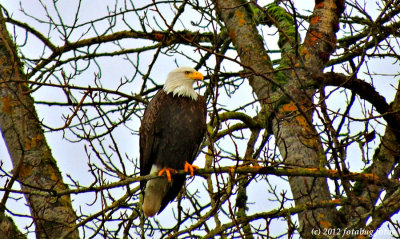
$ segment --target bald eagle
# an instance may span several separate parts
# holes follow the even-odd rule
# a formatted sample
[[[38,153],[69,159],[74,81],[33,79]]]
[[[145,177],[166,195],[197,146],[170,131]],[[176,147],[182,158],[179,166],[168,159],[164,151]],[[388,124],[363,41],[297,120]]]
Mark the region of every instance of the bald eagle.
[[[168,176],[149,180],[149,181],[141,181],[141,190],[144,195],[142,208],[146,217],[151,217],[160,212],[166,207],[168,203],[174,200],[183,186],[186,176],[184,175],[174,175],[173,173],[178,170],[184,169],[193,175],[193,170],[198,167],[192,165],[206,130],[206,103],[204,98],[196,93],[193,88],[194,81],[203,81],[203,75],[190,67],[181,67],[170,72],[164,85],[163,89],[159,90],[149,103],[144,113],[141,124],[140,131],[140,175],[142,176],[158,172],[158,175],[166,174]]]

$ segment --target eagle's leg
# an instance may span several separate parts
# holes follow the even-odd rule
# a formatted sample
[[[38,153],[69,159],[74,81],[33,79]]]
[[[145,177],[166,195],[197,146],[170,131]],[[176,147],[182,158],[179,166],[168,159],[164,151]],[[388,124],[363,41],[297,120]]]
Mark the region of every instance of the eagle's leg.
[[[168,182],[172,182],[171,174],[173,174],[177,172],[177,170],[170,168],[164,168],[162,169],[158,172],[158,176],[161,176],[165,173],[167,177],[168,181]]]
[[[194,170],[196,170],[200,167],[187,163],[189,162],[185,162],[184,168],[185,172],[189,172],[192,177],[194,176]]]

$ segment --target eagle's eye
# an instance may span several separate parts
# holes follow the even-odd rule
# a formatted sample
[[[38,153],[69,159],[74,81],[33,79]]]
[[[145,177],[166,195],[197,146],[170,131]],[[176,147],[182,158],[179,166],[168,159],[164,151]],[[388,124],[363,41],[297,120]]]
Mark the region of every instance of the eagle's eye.
[[[186,71],[184,72],[186,75],[192,73],[190,71]]]

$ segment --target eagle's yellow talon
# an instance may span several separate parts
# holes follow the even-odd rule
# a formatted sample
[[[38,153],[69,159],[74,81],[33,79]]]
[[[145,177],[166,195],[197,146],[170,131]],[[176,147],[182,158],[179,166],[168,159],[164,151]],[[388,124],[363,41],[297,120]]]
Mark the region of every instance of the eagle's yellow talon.
[[[168,182],[172,182],[171,172],[173,174],[177,172],[175,169],[169,168],[164,168],[158,172],[158,176],[162,176],[165,173],[167,177],[168,181]]]
[[[190,172],[190,174],[193,178],[194,174],[194,170],[196,170],[200,167],[193,165],[192,165],[187,162],[185,162],[184,168],[185,172]]]

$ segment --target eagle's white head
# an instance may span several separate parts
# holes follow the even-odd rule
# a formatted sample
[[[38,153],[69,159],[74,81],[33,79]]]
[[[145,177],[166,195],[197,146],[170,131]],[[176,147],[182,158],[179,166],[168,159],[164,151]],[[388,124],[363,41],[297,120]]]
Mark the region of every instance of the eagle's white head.
[[[198,95],[193,88],[193,83],[196,81],[203,81],[203,76],[201,73],[190,67],[181,67],[174,70],[169,73],[166,81],[163,88],[167,94],[172,93],[174,97],[175,95],[179,96],[188,97],[192,98],[193,100],[197,100]]]

